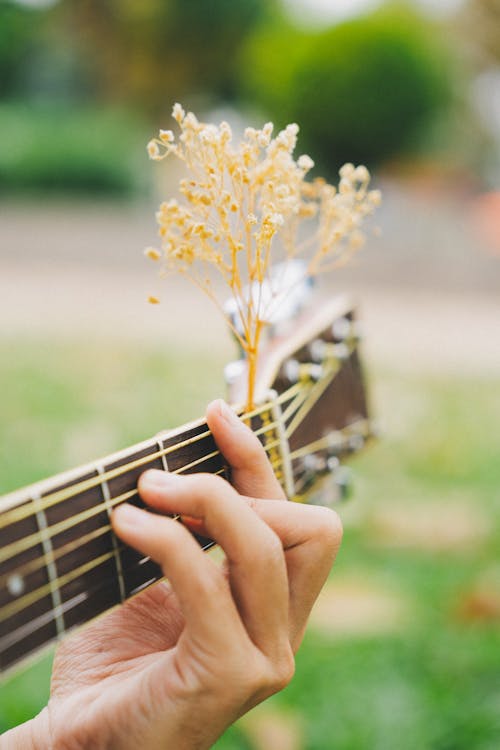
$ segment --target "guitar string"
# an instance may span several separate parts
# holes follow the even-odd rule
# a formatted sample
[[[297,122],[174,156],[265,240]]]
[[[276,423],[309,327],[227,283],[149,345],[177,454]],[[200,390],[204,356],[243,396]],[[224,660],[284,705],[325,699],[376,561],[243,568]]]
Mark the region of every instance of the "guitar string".
[[[39,628],[49,623],[54,618],[54,610],[50,609],[29,622],[19,626],[5,636],[0,639],[0,654],[5,652],[6,649],[16,645],[34,632]],[[116,576],[108,576],[99,583],[81,594],[75,596],[67,602],[63,603],[60,607],[60,612],[63,616],[97,593],[101,589],[107,586],[116,579]],[[129,574],[144,564],[144,559],[127,566],[124,570],[124,573]],[[204,550],[210,549],[214,543],[208,543],[210,544],[200,547]],[[140,592],[134,589],[127,598],[128,599]],[[46,645],[52,641],[57,640],[57,637],[48,639],[45,643]],[[151,582],[159,582],[163,576],[162,576]],[[110,609],[115,605],[111,605],[108,609]],[[122,549],[126,548],[122,545]]]
[[[89,489],[101,485],[103,481],[108,481],[122,475],[132,469],[137,468],[145,464],[174,452],[179,449],[195,443],[211,435],[210,429],[202,433],[194,436],[162,450],[107,471],[101,475],[77,482],[69,487],[49,493],[42,498],[43,504],[40,509],[45,510]],[[289,399],[303,386],[300,382],[293,385],[274,400],[261,405],[255,409],[240,416],[241,421],[245,421],[269,411],[275,402],[279,404]],[[0,515],[0,529],[34,514],[31,508],[23,504],[21,507],[17,507]],[[26,502],[30,499],[28,495]]]
[[[315,442],[303,447],[297,451],[294,452],[291,456],[292,459],[298,458],[306,452],[310,452],[313,447],[317,450],[321,447],[327,447],[325,444],[326,441],[315,441]],[[300,394],[300,391],[298,395],[288,406],[286,412],[283,412],[282,417],[283,421],[286,421],[285,417],[294,411],[297,406],[297,401],[312,401],[306,397],[310,394]],[[95,538],[101,534],[107,529],[103,527],[103,529],[97,530],[95,531],[99,533],[92,532],[86,537],[86,541],[90,541],[90,537]],[[313,387],[312,389],[314,398],[313,403],[320,397],[324,389],[321,389],[320,393],[316,393],[318,389]],[[282,395],[281,401],[286,401],[290,396],[289,392],[285,392],[287,393]],[[267,404],[259,409],[259,413],[262,413],[268,411]],[[95,564],[101,564],[107,559],[106,555],[101,558],[98,558],[98,562]],[[138,566],[142,563],[138,563],[133,566],[126,569],[127,573],[137,566]],[[249,418],[254,415],[247,414],[242,416],[242,419]],[[270,425],[268,425],[268,430],[275,427],[277,423],[273,423]],[[272,448],[281,441],[275,441],[273,445],[268,447],[270,449]],[[179,473],[187,467],[182,467],[174,473]],[[337,373],[333,371],[330,375],[330,379]],[[148,456],[149,461],[154,460],[154,456]],[[273,461],[273,465],[277,466],[280,462]],[[123,467],[126,471],[131,466],[127,465]],[[0,642],[0,651],[3,647],[2,640]],[[300,420],[296,421],[296,424],[301,423],[303,416]],[[201,439],[206,435],[201,435],[196,438]],[[76,572],[82,574],[82,570],[81,568]],[[223,473],[224,469],[223,469],[215,473]],[[76,602],[74,606],[78,606],[81,602]],[[94,590],[92,589],[87,592],[87,595]],[[206,458],[200,460],[208,460],[208,457],[204,457]],[[303,383],[301,384],[296,384],[296,386],[300,385],[304,385]],[[2,614],[2,610],[0,608],[0,615]],[[174,446],[174,448],[178,448],[180,446]],[[79,544],[76,544],[75,547],[79,546]],[[77,577],[73,574],[73,578]],[[290,407],[294,407],[291,410]],[[301,410],[302,413],[305,410]],[[293,430],[289,430],[289,434],[290,432]],[[69,545],[65,545],[66,548]],[[106,584],[100,584],[100,586]],[[84,544],[83,540],[81,543]],[[266,446],[266,450],[268,449]],[[112,580],[114,579],[112,576]]]
[[[99,486],[104,482],[122,475],[132,469],[137,468],[159,458],[163,457],[179,449],[200,441],[211,435],[209,429],[201,433],[162,450],[153,453],[91,478],[77,482],[69,487],[49,493],[42,498],[44,502],[42,510],[46,510],[89,489]],[[33,514],[29,506],[23,506],[6,513],[4,517],[0,517],[0,529]],[[27,501],[31,498],[27,497]]]
[[[318,450],[331,446],[331,438],[324,438],[313,442],[293,452],[291,457],[295,459],[314,450]],[[354,434],[361,434],[366,438],[369,434],[367,427],[368,420],[363,419],[349,425],[340,432],[353,431],[354,428]],[[22,640],[31,633],[25,633],[26,626],[24,625],[19,627],[7,636],[9,642],[8,647]],[[87,565],[80,568],[57,581],[58,585],[64,585],[82,575],[90,569]],[[97,587],[93,587],[85,592],[85,598],[87,599],[95,592],[96,588],[103,587],[115,579],[115,576],[109,576]],[[101,564],[112,557],[113,552],[99,557],[95,561],[95,567]],[[349,436],[337,445],[338,452],[340,452],[349,446]],[[124,573],[129,573],[136,568],[144,564],[144,559],[124,569]],[[65,613],[82,602],[78,600],[70,607],[63,607]],[[0,639],[0,652],[5,651],[5,638]],[[19,608],[19,611],[36,602],[32,601],[24,606]],[[18,631],[22,634],[16,640],[15,636]],[[37,600],[43,598],[44,594],[39,590],[40,596]],[[273,466],[278,466],[281,462],[274,461]],[[125,550],[125,545],[120,545],[120,551]],[[226,468],[222,468],[217,474],[223,473]],[[52,609],[46,614],[53,615]],[[212,547],[212,543],[202,548]],[[5,615],[5,607],[0,612]],[[6,617],[10,616],[13,612],[9,612]],[[364,429],[360,430],[360,424]]]
[[[115,551],[113,550],[92,559],[78,568],[69,572],[64,575],[59,577],[50,583],[44,585],[5,605],[0,608],[0,622],[31,606],[42,599],[50,593],[52,585],[56,585],[60,589],[68,583],[79,578],[110,559],[115,556]],[[223,474],[227,467],[222,467],[221,469],[213,473],[218,475]],[[112,498],[110,505],[114,506],[118,504],[118,498]],[[269,444],[269,448],[274,447],[280,441],[273,441],[274,445]],[[126,545],[120,545],[119,551],[123,551]],[[111,525],[107,525],[105,529],[111,529]],[[37,558],[42,561],[45,558]]]
[[[335,449],[339,446],[341,450],[349,443],[349,437],[359,436],[365,438],[369,436],[368,419],[360,419],[351,423],[341,430],[335,431],[319,439],[301,447],[290,454],[292,460],[296,459],[317,451],[331,447]],[[332,444],[332,437],[336,433],[344,438],[337,444]],[[348,437],[343,437],[346,432]]]
[[[87,543],[93,541],[103,535],[111,529],[111,524],[100,527],[77,539],[71,541],[59,548],[53,550],[53,559],[55,561],[77,549]],[[45,557],[41,556],[30,561],[15,569],[15,574],[23,578],[45,566]],[[0,588],[5,585],[13,573],[0,574]]]
[[[98,538],[111,530],[112,526],[109,524],[100,527],[77,539],[71,541],[61,547],[54,549],[53,554],[54,560],[57,560],[69,553],[74,551],[85,544]],[[24,577],[45,566],[45,557],[41,556],[32,560],[15,569],[16,575]],[[289,455],[292,460],[314,450],[319,450],[323,447],[328,447],[329,443],[326,438],[309,444]],[[0,576],[0,587],[6,584],[12,573],[7,573]],[[280,458],[271,462],[271,466],[275,469],[279,469],[282,464],[282,459]],[[221,474],[225,469],[213,473]]]
[[[296,459],[315,451],[331,447],[331,435],[312,442],[291,453],[292,460]],[[6,638],[0,639],[0,653],[15,644],[29,635],[25,632],[27,626],[23,625],[14,630]],[[368,419],[360,419],[338,432],[342,435],[346,432],[350,432],[354,435],[360,435],[366,438],[369,434]],[[88,572],[90,568],[84,565],[72,573],[60,578],[56,582],[60,587]],[[86,600],[98,590],[116,579],[114,575],[105,577],[99,585],[86,590],[85,595]],[[338,453],[349,447],[349,435],[335,445]],[[110,553],[101,556],[94,560],[95,568],[112,557],[114,553]],[[143,564],[143,559],[124,569],[124,573],[128,574]],[[40,594],[35,601],[42,599],[49,592],[44,592],[45,586],[35,592]],[[24,606],[19,607],[18,612],[30,606],[36,601],[27,602],[24,599]],[[70,607],[63,607],[65,613],[81,603],[80,599]],[[53,616],[52,609],[37,618],[37,622],[42,617]],[[10,611],[5,614],[5,606],[0,612],[6,618],[15,613]],[[272,464],[275,469],[283,462],[274,460]],[[97,537],[96,532],[92,532],[85,538],[88,542],[89,537]],[[119,547],[120,552],[126,549],[122,543]],[[215,474],[222,474],[226,468],[222,468]],[[65,548],[60,548],[57,552],[60,556]],[[201,548],[205,549],[212,546],[212,543]],[[22,635],[15,637],[18,632]],[[96,531],[103,533],[102,529]],[[108,526],[106,530],[112,528]]]
[[[331,448],[335,449],[334,455],[341,453],[349,449],[349,439],[352,437],[361,437],[367,440],[371,435],[368,419],[360,419],[351,423],[344,428],[333,432],[320,439],[311,442],[290,453],[290,458],[292,461],[320,450]],[[340,435],[344,438],[332,445],[332,436],[336,433]],[[270,463],[273,468],[277,465],[282,464],[280,460]],[[344,436],[347,432],[347,437]]]
[[[98,528],[79,538],[71,541],[61,547],[54,549],[53,554],[54,560],[57,560],[69,553],[74,551],[83,545],[98,538],[111,530],[112,526],[108,524]],[[40,556],[15,569],[15,574],[24,577],[45,566],[45,556]],[[4,586],[13,574],[11,570],[11,572],[0,575],[0,587]],[[276,446],[276,440],[272,445],[266,446],[263,450],[270,453]],[[279,468],[282,462],[280,458],[270,464],[275,468]],[[225,468],[213,473],[216,475],[222,474],[227,469]],[[111,498],[111,500],[116,502],[118,498],[123,499],[121,495],[116,498]],[[5,559],[12,559],[17,553],[11,557]],[[74,526],[82,521],[78,520]],[[182,473],[179,469],[176,473]],[[98,508],[100,513],[101,506]],[[83,520],[87,520],[86,516]],[[209,458],[208,455],[205,459]]]
[[[16,613],[30,606],[46,596],[49,591],[49,583],[44,585],[30,592],[8,604],[0,607],[0,620],[4,620]],[[100,565],[115,554],[114,551],[104,553],[96,558],[94,558],[78,568],[58,577],[53,583],[60,588],[70,581],[80,577],[94,568]],[[111,524],[95,531],[111,530]],[[119,544],[119,552],[124,551],[127,547],[123,544]],[[213,473],[219,475],[225,472],[225,467]],[[56,551],[61,553],[63,547]],[[45,558],[37,558],[39,562]],[[9,575],[3,577],[8,580]],[[177,514],[174,519],[180,518]],[[59,557],[64,556],[59,553]],[[16,570],[17,574],[21,571]]]
[[[137,489],[133,489],[125,492],[113,498],[108,502],[99,503],[55,524],[49,526],[44,538],[51,538],[107,510],[108,507],[112,508],[138,494]],[[0,551],[0,564],[20,553],[37,546],[41,542],[42,534],[38,531],[32,534],[3,547]],[[170,472],[174,474],[181,474],[190,469],[222,454],[216,450]],[[273,423],[253,434],[264,434],[271,431],[276,427]],[[274,447],[280,442],[275,440],[273,444],[266,444],[266,450]]]
[[[86,510],[69,520],[73,523],[66,524],[62,522],[55,527],[52,527],[51,536],[58,534],[99,513],[102,509],[100,505]],[[17,555],[21,551],[27,548],[27,543],[25,539],[11,545],[3,551],[2,555],[5,560]],[[24,575],[44,565],[44,558],[42,557],[35,561],[31,561],[22,568],[15,571],[20,575]],[[85,542],[76,540],[55,551],[57,559]],[[99,529],[92,532],[84,538],[88,541],[110,529],[111,525],[107,525]],[[136,492],[129,492],[112,499],[115,506],[120,501],[124,501],[133,496]],[[267,432],[276,427],[276,422],[266,425],[255,433],[256,434]],[[297,408],[296,403],[301,397],[300,391],[286,411],[289,412],[291,406]],[[198,462],[202,462],[218,454],[218,451],[198,459]],[[5,573],[4,576],[0,576],[0,585],[4,583],[11,575]],[[194,464],[190,464],[181,468],[174,473],[181,473]],[[278,446],[276,440],[275,443],[266,447],[266,452]],[[32,546],[37,546],[37,542],[36,535],[31,535],[28,539],[36,543]],[[278,468],[282,461],[273,463],[273,467]],[[7,556],[10,551],[14,552],[12,556]],[[285,411],[282,415],[286,420]]]
[[[286,429],[286,437],[289,438],[300,424],[331,383],[340,370],[340,365],[331,365],[323,374],[322,378],[312,386],[310,392],[298,411],[295,415]]]
[[[71,523],[64,526],[64,522],[53,527],[51,531],[51,536],[61,532],[80,522],[101,512],[101,506],[95,506],[95,508],[89,509],[90,513],[82,518],[82,513],[70,519]],[[174,473],[181,473],[196,464],[207,460],[220,454],[215,450],[213,453],[199,459],[179,469]],[[8,560],[7,554],[16,544],[16,550],[15,554],[18,554],[22,545],[24,550],[27,544],[26,540],[21,540],[17,543],[14,543],[7,548],[4,548],[3,557]],[[321,441],[316,441],[315,446],[307,446],[302,448],[300,454],[296,452],[292,454],[291,459],[295,458],[314,449],[319,450],[322,445]],[[67,549],[68,545],[74,549],[84,542],[77,543],[71,542],[63,548],[58,550],[56,555],[57,559],[71,550]],[[35,561],[30,561],[21,571],[17,570],[18,574],[29,572],[38,567]],[[125,493],[113,499],[113,506],[133,495],[130,493]],[[276,426],[276,422],[269,424],[254,433],[257,434],[270,431]],[[105,532],[101,530],[97,530],[97,535],[95,531],[87,535],[87,541]],[[279,440],[266,447],[269,452],[279,444]],[[3,583],[2,578],[9,580],[10,575],[5,575],[0,578],[0,583]],[[34,541],[35,535],[31,535],[27,540]],[[276,469],[280,462],[273,462],[273,465]],[[43,567],[44,562],[40,562],[38,566]],[[111,527],[108,525],[103,529],[107,530]],[[40,561],[45,558],[39,558]],[[294,401],[298,400],[297,396]]]
[[[309,382],[304,382],[303,385],[302,391],[299,391],[296,396],[292,399],[288,405],[282,412],[282,420],[285,427],[288,420],[293,413],[297,411],[299,407],[304,401],[307,397],[310,391],[311,383]]]
[[[302,401],[301,410],[296,413],[294,418],[286,430],[286,437],[289,438],[303,420],[312,407],[318,400],[334,378],[342,368],[344,362],[339,357],[331,356],[327,356],[323,363],[323,369],[321,377],[316,383],[311,380],[302,381],[303,391],[298,393],[294,401]],[[356,342],[353,340],[346,344],[347,355],[346,362],[356,349]],[[285,423],[294,411],[291,403],[283,412],[283,419]],[[325,367],[327,371],[325,375]]]

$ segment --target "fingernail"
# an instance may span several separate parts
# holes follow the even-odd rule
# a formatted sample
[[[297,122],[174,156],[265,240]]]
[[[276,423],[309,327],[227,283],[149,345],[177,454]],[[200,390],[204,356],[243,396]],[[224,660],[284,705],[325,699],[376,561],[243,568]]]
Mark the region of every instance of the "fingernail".
[[[218,404],[219,412],[221,416],[233,426],[242,424],[239,419],[231,407],[224,401],[221,399],[217,402]]]
[[[145,511],[126,503],[114,509],[113,515],[119,520],[120,525],[125,526],[136,527],[143,524],[147,519],[147,514]]]
[[[170,486],[175,482],[176,476],[168,472],[155,469],[150,469],[143,473],[140,478],[140,483],[142,487],[159,488],[164,489]]]

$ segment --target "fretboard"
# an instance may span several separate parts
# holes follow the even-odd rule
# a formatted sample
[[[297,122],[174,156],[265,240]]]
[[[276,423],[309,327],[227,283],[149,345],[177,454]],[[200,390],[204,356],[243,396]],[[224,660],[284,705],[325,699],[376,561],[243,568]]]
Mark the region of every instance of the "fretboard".
[[[162,577],[161,569],[154,562],[121,543],[111,530],[110,515],[113,508],[126,501],[144,508],[137,491],[137,480],[144,470],[154,468],[178,473],[207,472],[230,478],[228,468],[204,420],[161,435],[67,474],[63,474],[0,499],[0,673],[4,673],[19,662],[72,629],[127,599]],[[257,409],[251,417],[251,426],[273,457],[278,457],[280,440],[273,415],[273,404]],[[211,547],[211,540],[197,537],[201,547]]]

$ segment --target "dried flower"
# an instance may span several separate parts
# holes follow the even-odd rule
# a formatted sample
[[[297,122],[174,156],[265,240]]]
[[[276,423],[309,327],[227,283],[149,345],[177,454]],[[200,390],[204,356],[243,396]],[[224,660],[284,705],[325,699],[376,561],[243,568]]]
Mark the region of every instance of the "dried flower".
[[[321,179],[305,180],[306,175],[314,166],[313,160],[306,154],[293,158],[299,130],[298,124],[290,124],[272,139],[273,125],[267,122],[262,129],[247,128],[239,145],[233,146],[231,129],[227,121],[217,125],[203,123],[176,103],[171,114],[181,129],[177,142],[171,130],[160,130],[159,136],[148,143],[147,150],[151,159],[160,160],[172,154],[185,163],[190,177],[180,180],[179,191],[183,198],[181,203],[174,199],[162,203],[156,215],[161,241],[161,252],[150,247],[144,252],[150,259],[162,261],[162,272],[182,272],[221,307],[212,284],[213,273],[220,275],[229,287],[234,298],[239,319],[237,326],[228,321],[247,356],[249,376],[248,401],[252,402],[260,336],[266,321],[265,296],[249,291],[267,280],[275,260],[290,260],[299,257],[307,257],[307,274],[316,275],[344,263],[365,242],[360,226],[381,202],[379,190],[368,190],[370,175],[366,167],[346,164],[341,168],[338,190]],[[308,230],[306,235],[300,231],[305,224]]]

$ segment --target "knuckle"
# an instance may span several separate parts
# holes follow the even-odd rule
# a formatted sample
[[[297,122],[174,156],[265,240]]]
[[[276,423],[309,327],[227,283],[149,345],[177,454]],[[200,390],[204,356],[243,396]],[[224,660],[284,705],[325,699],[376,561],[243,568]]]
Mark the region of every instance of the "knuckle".
[[[264,691],[265,695],[271,695],[284,689],[291,681],[295,672],[295,662],[292,650],[289,643],[278,657],[274,658],[266,671],[261,675],[260,682],[260,689]]]
[[[234,658],[229,658],[226,666],[225,679],[232,684],[236,692],[260,701],[284,689],[291,681],[295,672],[295,662],[292,649],[288,641],[278,655],[270,659],[261,653],[257,653],[252,649],[245,653],[240,651]]]
[[[315,536],[319,542],[326,551],[336,552],[340,546],[343,534],[343,528],[341,520],[338,514],[333,509],[322,507],[316,507],[317,515],[317,527]]]
[[[285,688],[291,681],[295,673],[295,661],[291,647],[288,647],[285,653],[283,654],[278,663],[275,670],[274,683],[274,688],[276,692]]]

